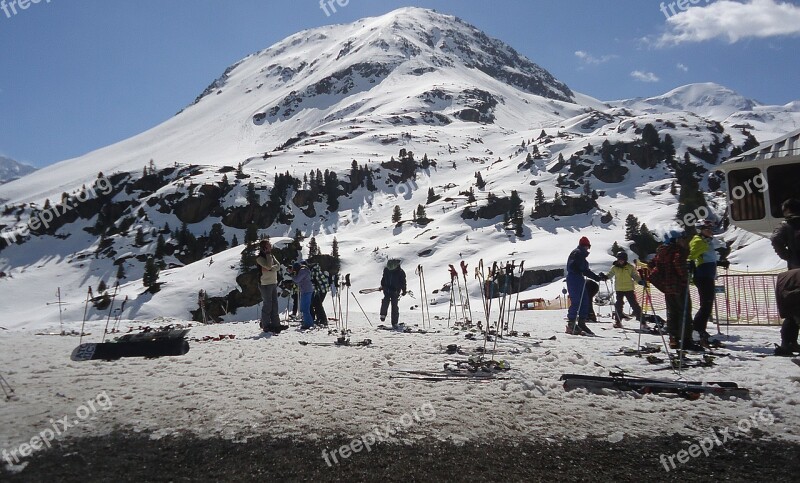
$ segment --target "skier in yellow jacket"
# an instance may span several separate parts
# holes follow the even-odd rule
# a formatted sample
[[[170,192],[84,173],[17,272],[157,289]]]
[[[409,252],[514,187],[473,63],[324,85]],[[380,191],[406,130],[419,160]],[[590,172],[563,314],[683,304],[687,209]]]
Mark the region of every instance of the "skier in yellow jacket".
[[[634,291],[634,282],[643,284],[642,280],[637,271],[628,261],[628,256],[626,252],[622,251],[617,254],[617,259],[612,265],[605,279],[615,279],[615,286],[616,296],[615,311],[613,315],[615,320],[614,327],[618,328],[622,328],[622,318],[624,303],[626,298],[631,307],[633,316],[637,319],[641,319],[641,308],[636,299]],[[646,328],[646,324],[642,323],[642,328]]]

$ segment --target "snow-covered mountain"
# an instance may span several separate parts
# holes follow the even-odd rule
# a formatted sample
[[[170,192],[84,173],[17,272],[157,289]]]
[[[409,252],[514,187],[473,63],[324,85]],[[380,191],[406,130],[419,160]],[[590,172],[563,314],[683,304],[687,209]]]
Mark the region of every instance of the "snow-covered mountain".
[[[19,178],[37,170],[32,166],[19,162],[7,157],[0,156],[0,185]]]
[[[611,263],[610,247],[615,241],[625,247],[624,223],[630,213],[658,233],[674,222],[677,197],[670,188],[676,174],[667,158],[683,159],[686,153],[703,174],[702,187],[709,188],[708,173],[735,148],[794,129],[796,103],[769,111],[718,86],[688,86],[663,95],[660,101],[620,101],[606,104],[573,91],[536,64],[457,18],[423,9],[404,8],[382,16],[298,33],[231,66],[190,105],[168,121],[120,143],[45,168],[0,188],[0,198],[9,200],[0,218],[5,235],[0,241],[0,302],[35,299],[42,302],[18,309],[13,327],[43,323],[42,308],[59,286],[72,301],[66,316],[81,319],[86,288],[120,281],[128,318],[168,315],[187,319],[197,307],[197,290],[206,290],[225,310],[240,307],[224,319],[255,319],[256,310],[238,268],[243,243],[254,231],[278,239],[302,232],[329,254],[335,235],[343,266],[358,286],[374,286],[387,257],[403,257],[410,275],[417,263],[424,263],[430,291],[449,282],[448,263],[525,259],[540,297],[560,293],[560,283],[550,283],[581,235],[592,238],[599,270]],[[756,269],[777,266],[777,259],[757,254],[763,241],[733,230],[726,235],[734,250],[731,260]],[[153,255],[162,262],[159,293],[143,293],[142,277],[146,260]],[[514,191],[522,203],[523,225],[512,228],[503,218],[515,204]],[[642,139],[647,124],[653,125],[663,146]],[[707,200],[718,212],[724,212],[724,201],[712,191]],[[401,212],[401,222],[391,222],[396,206]]]
[[[644,112],[657,113],[681,111],[691,112],[700,116],[726,123],[727,125],[745,127],[762,131],[769,131],[764,138],[775,137],[800,127],[800,104],[796,101],[780,106],[764,105],[755,100],[747,98],[729,88],[713,83],[697,83],[679,87],[659,96],[647,98],[639,98],[608,102],[612,106],[629,108]],[[772,131],[770,125],[775,125],[777,130]]]

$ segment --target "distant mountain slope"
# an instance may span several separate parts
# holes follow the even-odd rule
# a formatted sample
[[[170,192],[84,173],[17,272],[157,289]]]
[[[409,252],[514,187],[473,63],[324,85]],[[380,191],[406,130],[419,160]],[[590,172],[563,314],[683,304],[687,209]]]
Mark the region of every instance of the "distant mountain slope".
[[[36,168],[16,161],[8,157],[0,156],[0,184],[6,183],[36,171]]]

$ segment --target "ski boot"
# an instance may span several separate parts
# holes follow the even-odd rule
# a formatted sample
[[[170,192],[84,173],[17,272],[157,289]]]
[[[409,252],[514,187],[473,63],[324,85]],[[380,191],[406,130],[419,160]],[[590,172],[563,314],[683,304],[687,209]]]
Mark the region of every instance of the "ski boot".
[[[582,319],[579,319],[577,325],[579,329],[583,332],[581,335],[585,335],[594,336],[594,332],[590,330],[586,323],[586,320]]]
[[[616,320],[613,325],[613,328],[617,328],[620,329],[624,328],[621,322],[622,321]]]
[[[582,335],[582,333],[581,329],[575,321],[576,320],[568,320],[567,327],[566,325],[565,333],[572,335]]]

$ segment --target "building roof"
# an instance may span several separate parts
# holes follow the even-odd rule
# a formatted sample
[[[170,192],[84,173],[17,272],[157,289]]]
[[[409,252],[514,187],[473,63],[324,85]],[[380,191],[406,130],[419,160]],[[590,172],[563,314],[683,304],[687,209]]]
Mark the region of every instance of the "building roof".
[[[800,129],[765,143],[738,156],[731,158],[723,163],[723,165],[766,159],[780,158],[784,158],[792,156],[800,156]]]

